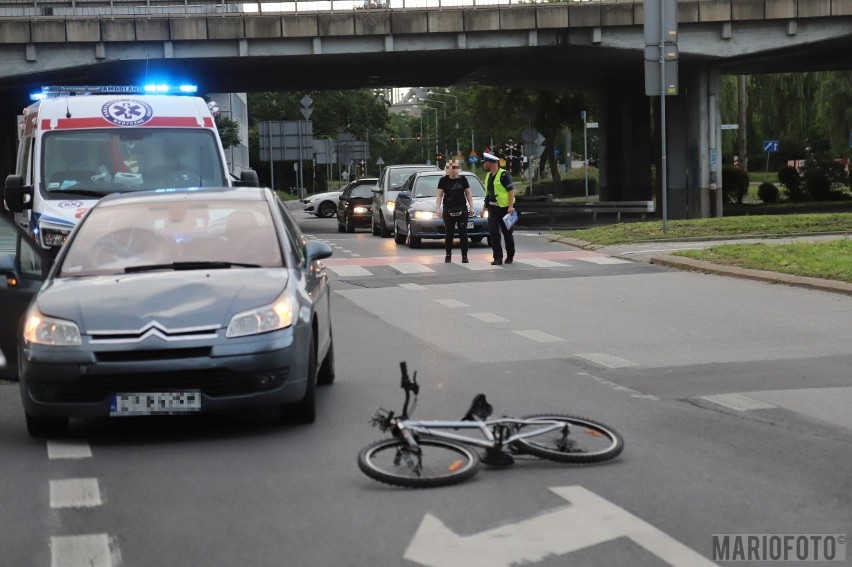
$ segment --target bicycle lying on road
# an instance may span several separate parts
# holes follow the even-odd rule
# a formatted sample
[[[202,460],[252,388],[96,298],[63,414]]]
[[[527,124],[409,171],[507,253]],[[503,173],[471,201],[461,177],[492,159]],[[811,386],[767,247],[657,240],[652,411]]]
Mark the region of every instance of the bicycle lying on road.
[[[518,418],[512,417],[490,418],[492,408],[483,394],[477,394],[464,418],[458,421],[415,421],[410,418],[416,407],[419,388],[415,374],[409,379],[406,362],[401,362],[401,386],[405,393],[405,401],[400,416],[380,408],[370,422],[384,432],[391,431],[392,437],[372,443],[359,452],[358,461],[360,470],[369,477],[380,482],[404,487],[419,488],[446,486],[467,480],[477,474],[481,462],[494,467],[509,466],[514,463],[514,455],[529,455],[561,463],[588,464],[608,461],[618,456],[624,449],[623,438],[614,429],[599,422],[584,418],[557,414],[539,414]],[[477,430],[481,437],[459,434],[457,430]],[[485,449],[482,456],[470,446]],[[414,397],[409,413],[412,392]]]

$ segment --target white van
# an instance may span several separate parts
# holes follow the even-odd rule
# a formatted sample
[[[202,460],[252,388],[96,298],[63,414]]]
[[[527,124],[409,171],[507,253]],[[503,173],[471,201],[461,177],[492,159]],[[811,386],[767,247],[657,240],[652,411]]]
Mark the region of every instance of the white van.
[[[243,171],[239,180],[229,175],[224,151],[210,110],[203,98],[172,93],[193,91],[187,88],[118,86],[88,87],[45,87],[39,95],[39,100],[25,109],[21,121],[15,174],[6,177],[4,196],[5,206],[44,249],[58,250],[80,218],[100,198],[109,193],[180,187],[259,185],[255,171]]]

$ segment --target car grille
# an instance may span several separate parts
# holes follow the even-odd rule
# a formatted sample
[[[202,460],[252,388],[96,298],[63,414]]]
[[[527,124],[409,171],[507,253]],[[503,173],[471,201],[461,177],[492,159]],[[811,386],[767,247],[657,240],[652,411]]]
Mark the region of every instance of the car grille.
[[[224,369],[196,371],[162,372],[147,374],[129,374],[79,377],[71,381],[41,381],[29,383],[29,392],[36,401],[47,403],[95,403],[107,399],[112,393],[174,392],[188,390],[198,390],[210,397],[227,397],[250,394],[280,387],[287,380],[290,368],[281,368],[249,373],[239,373]]]
[[[160,360],[173,360],[193,358],[209,358],[211,354],[211,347],[199,347],[197,348],[152,350],[137,350],[96,352],[95,354],[97,361],[102,363],[109,362],[126,362]]]

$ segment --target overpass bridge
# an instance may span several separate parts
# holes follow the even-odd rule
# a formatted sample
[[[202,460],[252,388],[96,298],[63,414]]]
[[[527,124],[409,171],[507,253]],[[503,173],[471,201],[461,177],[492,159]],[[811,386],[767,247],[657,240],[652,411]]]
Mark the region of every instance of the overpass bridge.
[[[0,120],[8,126],[26,102],[26,95],[43,84],[132,84],[160,74],[193,78],[207,92],[345,89],[416,85],[448,86],[470,84],[547,89],[585,89],[600,96],[601,198],[607,200],[648,200],[660,191],[652,185],[649,163],[660,163],[659,151],[652,153],[654,124],[649,98],[644,95],[643,52],[643,4],[641,0],[605,0],[532,3],[443,0],[392,0],[391,7],[368,8],[339,0],[243,4],[244,12],[232,4],[205,0],[73,0],[0,0]],[[721,74],[852,69],[852,0],[678,0],[680,95],[667,98],[668,210],[671,218],[709,216],[712,210],[721,211],[721,191],[711,191],[712,172],[721,183],[721,162],[714,157],[720,136],[719,98]],[[6,138],[3,151],[8,157],[12,143]]]

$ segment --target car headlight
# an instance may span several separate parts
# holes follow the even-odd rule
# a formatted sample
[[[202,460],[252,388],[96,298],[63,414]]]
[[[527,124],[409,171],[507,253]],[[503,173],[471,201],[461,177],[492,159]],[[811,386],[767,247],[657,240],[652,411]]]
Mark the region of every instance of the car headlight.
[[[422,220],[428,220],[436,218],[436,214],[434,212],[424,211],[415,211],[414,215],[415,219]]]
[[[488,212],[487,208],[483,211],[482,216],[483,214],[483,218],[488,218]]]
[[[395,206],[395,201],[389,201],[386,203],[386,207],[389,212],[393,213]]]
[[[81,338],[78,326],[73,322],[44,316],[34,304],[27,313],[24,328],[24,339],[29,343],[53,346],[75,346],[81,344]]]
[[[226,332],[226,337],[230,338],[239,337],[269,332],[289,327],[295,318],[295,300],[289,293],[285,292],[272,304],[236,314],[232,317]]]
[[[369,208],[362,206],[357,206],[353,208],[353,213],[358,214],[364,214],[368,212],[369,212]]]

